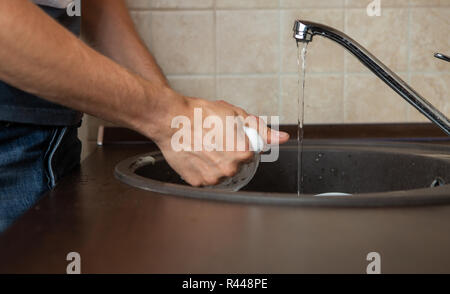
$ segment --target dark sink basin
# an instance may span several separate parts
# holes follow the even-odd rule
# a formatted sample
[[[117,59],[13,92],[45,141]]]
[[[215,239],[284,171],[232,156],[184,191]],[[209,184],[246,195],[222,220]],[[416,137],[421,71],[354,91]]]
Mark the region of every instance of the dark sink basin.
[[[450,147],[441,145],[372,141],[319,140],[315,141],[305,141],[303,155],[303,181],[302,196],[297,196],[297,149],[296,142],[281,146],[279,160],[273,163],[261,163],[253,180],[242,190],[236,193],[217,191],[205,188],[196,188],[188,186],[167,164],[159,152],[155,152],[131,158],[120,163],[116,168],[116,177],[133,186],[152,191],[179,196],[229,201],[299,205],[350,206],[422,205],[444,203],[450,203],[450,151]],[[316,196],[316,194],[335,192],[351,194],[351,196]]]

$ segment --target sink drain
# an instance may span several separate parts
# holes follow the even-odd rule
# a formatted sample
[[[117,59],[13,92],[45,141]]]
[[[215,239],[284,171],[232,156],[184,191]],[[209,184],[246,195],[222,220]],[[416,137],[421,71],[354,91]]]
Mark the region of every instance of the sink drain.
[[[430,187],[438,187],[443,186],[445,185],[445,181],[441,178],[440,177],[436,177],[434,181],[431,183]]]

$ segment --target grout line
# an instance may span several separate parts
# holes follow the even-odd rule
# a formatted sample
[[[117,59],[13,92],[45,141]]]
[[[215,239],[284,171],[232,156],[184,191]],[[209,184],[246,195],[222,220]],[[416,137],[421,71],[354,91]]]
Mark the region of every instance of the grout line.
[[[400,74],[406,75],[410,74],[414,75],[418,74],[431,75],[450,74],[450,71],[409,71],[411,72],[405,71],[394,71],[395,74],[402,75]],[[346,74],[353,75],[373,75],[373,73],[371,72],[349,72]]]
[[[129,7],[129,11],[191,11],[214,10],[220,10],[218,11],[227,10],[231,11],[238,10],[252,10],[256,11],[261,10],[278,10],[282,11],[287,10],[316,9],[318,10],[339,9],[365,9],[366,5],[361,6],[359,5],[349,5],[344,2],[344,4],[336,5],[319,6],[315,5],[306,5],[287,7],[282,7],[280,0],[278,6],[278,7],[269,6],[265,7],[217,7],[216,1],[214,0],[213,5],[209,7],[133,7]],[[450,4],[430,5],[413,5],[411,2],[406,5],[387,5],[383,4],[384,8],[427,8],[431,7],[440,8],[446,8],[450,7]]]
[[[272,11],[285,11],[296,10],[311,9],[324,10],[341,9],[343,6],[332,6],[322,7],[306,6],[286,8],[276,7],[236,7],[222,8],[218,8],[214,6],[210,7],[202,7],[194,8],[196,7],[184,8],[129,8],[129,12],[138,11],[142,11],[144,12],[149,11],[172,12],[183,11],[181,12],[190,11],[205,11],[209,10],[226,11],[242,11],[240,10],[249,11],[263,11],[267,10]]]
[[[279,33],[278,44],[278,58],[279,62],[278,83],[278,115],[281,119],[283,117],[282,113],[283,109],[283,89],[281,77],[282,69],[282,19],[282,15],[281,4],[281,0],[278,1],[279,8],[278,12],[279,18],[279,28],[278,35]]]
[[[213,13],[214,33],[214,93],[215,99],[218,99],[218,80],[217,76],[218,68],[218,50],[217,41],[218,43],[217,36],[217,12],[216,8],[217,6],[217,2],[218,1],[214,0],[213,5]]]
[[[322,76],[326,77],[335,76],[340,76],[344,73],[342,72],[310,72],[306,71],[306,74],[309,76],[313,76],[318,77]],[[281,76],[284,77],[298,77],[299,73],[291,72],[293,73],[282,73]]]
[[[252,78],[277,77],[278,73],[274,72],[276,73],[242,73],[218,74],[213,74],[215,73],[207,74],[167,74],[167,77],[172,78],[216,78],[214,77],[221,78],[247,78],[245,77]]]
[[[245,78],[247,77],[252,78],[275,77],[281,76],[282,77],[297,77],[299,73],[293,72],[275,72],[271,73],[212,73],[190,74],[167,74],[166,76],[169,78],[216,78],[214,77],[223,78]],[[377,77],[371,72],[311,72],[307,72],[308,75],[317,77],[324,76],[339,76],[344,74],[347,76],[370,76]],[[438,72],[432,71],[411,71],[410,74],[413,75],[446,75],[450,74],[450,71],[442,71]],[[404,75],[409,75],[407,71],[397,71],[396,74],[406,76]]]
[[[344,50],[344,55],[343,84],[343,91],[342,104],[343,102],[342,109],[343,115],[342,122],[346,124],[347,110],[347,100],[348,76],[348,55],[346,50]],[[348,29],[348,20],[347,7],[344,7],[343,11],[344,15],[344,33],[346,33],[347,35]]]
[[[411,34],[412,14],[412,11],[411,4],[409,1],[408,14],[408,37],[407,35],[408,40],[407,61],[407,68],[408,72],[407,76],[408,80],[408,84],[412,85],[411,84],[412,79],[411,64],[411,47],[412,43]],[[409,104],[406,104],[405,108],[406,114],[406,121],[411,121],[411,116],[412,116]]]
[[[190,11],[203,11],[212,10],[215,8],[214,5],[210,7],[195,7],[175,8],[177,7],[172,8],[166,7],[167,8],[149,7],[129,7],[129,11],[131,12],[136,11],[143,11],[141,12],[152,11],[171,12],[175,12],[179,11],[183,12]]]
[[[232,73],[234,74],[218,74],[217,76],[220,78],[276,78],[279,76],[278,73],[272,73],[254,74],[248,74],[246,73],[242,74],[238,74]]]
[[[166,77],[169,78],[181,78],[179,79],[186,78],[184,79],[193,78],[214,78],[215,76],[215,74],[213,73],[209,74],[166,74]]]
[[[267,7],[245,7],[223,8],[216,8],[215,5],[212,7],[201,7],[197,8],[193,7],[189,8],[129,8],[129,12],[148,12],[152,11],[157,12],[184,12],[207,11],[215,10],[218,11],[287,11],[311,9],[325,11],[323,10],[349,9],[362,10],[366,7],[352,6],[347,7],[337,6],[329,6],[325,7],[311,6],[306,6],[286,8],[286,7],[281,8]],[[434,6],[432,5],[428,6],[424,5],[414,6],[413,7],[411,3],[409,6],[383,6],[384,8],[393,9],[404,9],[409,7],[414,8],[449,8],[450,5],[446,5]]]

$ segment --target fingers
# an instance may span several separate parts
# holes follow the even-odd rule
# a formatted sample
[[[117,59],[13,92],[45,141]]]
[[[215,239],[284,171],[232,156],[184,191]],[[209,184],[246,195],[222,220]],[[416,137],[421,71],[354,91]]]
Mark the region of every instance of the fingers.
[[[208,186],[213,186],[219,184],[223,179],[227,178],[232,177],[237,174],[242,163],[249,160],[249,156],[246,152],[241,152],[235,159],[219,165],[213,163],[212,161],[206,160],[203,158],[197,157],[191,161],[191,167],[189,170],[185,170],[186,172],[186,176],[183,176],[184,180],[191,185],[195,187]]]
[[[203,158],[194,155],[189,158],[189,164],[184,166],[181,172],[182,176],[185,181],[191,185],[196,187],[205,186],[210,186],[218,184],[220,180],[223,176],[222,172],[212,163],[204,160]]]
[[[169,151],[168,153],[163,153],[171,166],[187,183],[195,187],[208,186],[213,186],[218,184],[225,178],[233,177],[240,170],[240,165],[251,160],[253,156],[253,152],[248,151],[238,152],[201,151],[197,152],[173,152]]]

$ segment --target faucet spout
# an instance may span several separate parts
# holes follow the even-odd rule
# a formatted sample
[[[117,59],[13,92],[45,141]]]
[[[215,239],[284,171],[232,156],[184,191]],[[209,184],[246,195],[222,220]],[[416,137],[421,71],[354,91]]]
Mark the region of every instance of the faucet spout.
[[[450,122],[448,118],[412,88],[397,75],[356,41],[340,31],[328,26],[308,21],[296,20],[294,26],[294,39],[298,42],[307,43],[312,41],[314,35],[319,35],[337,42],[351,53],[363,64],[398,94],[425,116],[444,131],[450,137]]]

